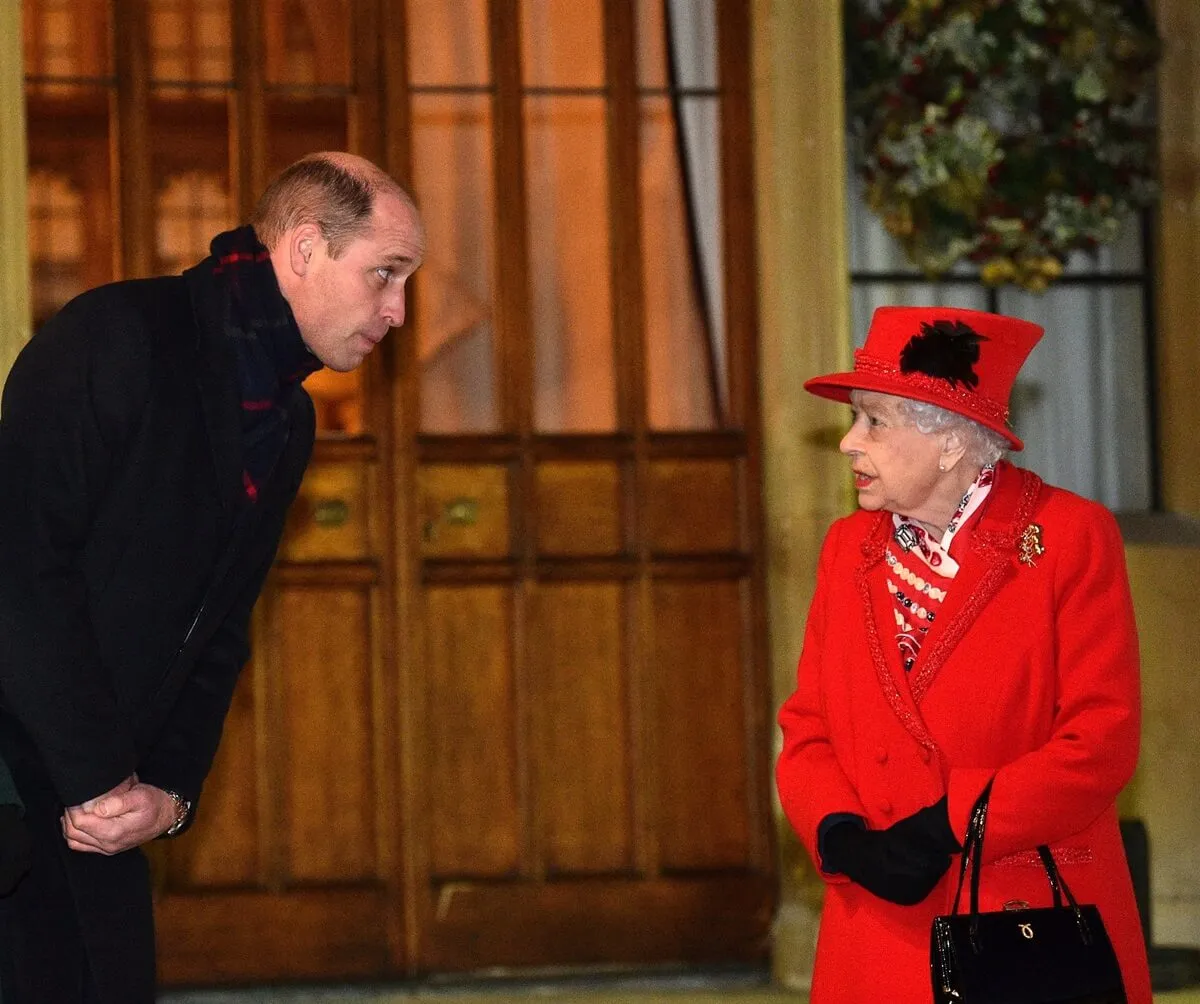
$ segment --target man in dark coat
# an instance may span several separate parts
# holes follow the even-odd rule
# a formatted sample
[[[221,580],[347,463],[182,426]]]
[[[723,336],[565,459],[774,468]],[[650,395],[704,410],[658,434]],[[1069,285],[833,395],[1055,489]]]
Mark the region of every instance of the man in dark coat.
[[[348,153],[315,154],[289,167],[267,188],[250,225],[217,236],[210,257],[181,276],[119,282],[85,293],[66,305],[23,349],[5,386],[0,417],[0,752],[12,770],[32,840],[32,869],[11,896],[0,900],[0,974],[5,1004],[149,1004],[154,998],[154,943],[150,883],[141,843],[184,831],[194,816],[247,648],[249,617],[279,544],[287,508],[297,493],[314,441],[314,409],[300,381],[322,365],[341,372],[353,369],[404,316],[406,281],[421,262],[425,240],[418,212],[407,194],[377,167]]]

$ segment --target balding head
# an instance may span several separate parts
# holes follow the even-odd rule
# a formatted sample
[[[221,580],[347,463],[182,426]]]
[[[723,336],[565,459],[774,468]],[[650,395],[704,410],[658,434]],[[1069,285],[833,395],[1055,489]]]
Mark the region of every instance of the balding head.
[[[315,223],[328,244],[331,257],[337,258],[353,240],[369,230],[376,199],[381,193],[396,196],[417,215],[416,207],[408,193],[389,175],[369,160],[346,152],[332,151],[311,154],[290,165],[269,184],[252,214],[251,222],[260,240],[273,252],[285,234],[302,224]]]

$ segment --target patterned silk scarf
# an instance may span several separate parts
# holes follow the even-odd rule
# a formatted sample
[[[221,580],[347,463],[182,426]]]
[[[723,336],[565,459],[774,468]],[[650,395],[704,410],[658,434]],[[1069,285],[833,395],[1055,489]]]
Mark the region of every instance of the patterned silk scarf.
[[[994,479],[995,465],[986,465],[965,492],[940,541],[935,541],[923,527],[905,516],[893,512],[893,535],[884,554],[888,566],[887,587],[892,597],[898,644],[905,672],[911,671],[926,635],[943,603],[950,583],[958,573],[958,563],[951,554],[952,545],[989,495]]]
[[[288,417],[284,403],[294,385],[322,366],[319,360],[306,348],[289,306],[280,291],[267,248],[258,240],[252,227],[246,226],[219,234],[211,243],[214,283],[226,294],[225,330],[234,347],[240,393],[243,458],[243,483],[247,499],[256,502],[261,486],[267,481],[286,444]]]

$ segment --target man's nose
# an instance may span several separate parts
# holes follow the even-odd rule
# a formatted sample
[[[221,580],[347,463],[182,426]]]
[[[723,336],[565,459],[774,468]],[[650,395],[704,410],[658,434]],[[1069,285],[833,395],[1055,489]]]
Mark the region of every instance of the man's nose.
[[[383,319],[392,327],[398,327],[403,324],[405,317],[405,291],[401,289],[392,296],[385,300],[382,312]]]

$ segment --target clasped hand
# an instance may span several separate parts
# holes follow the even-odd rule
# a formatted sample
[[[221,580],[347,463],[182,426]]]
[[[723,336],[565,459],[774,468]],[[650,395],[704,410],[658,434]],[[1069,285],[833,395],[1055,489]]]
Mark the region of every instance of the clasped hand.
[[[824,837],[824,860],[828,871],[842,873],[880,898],[899,905],[914,905],[924,900],[937,885],[950,866],[950,855],[960,849],[949,823],[946,800],[942,799],[883,830],[868,830],[854,822],[843,822],[831,827]]]
[[[109,791],[82,804],[66,808],[61,820],[63,834],[69,848],[75,851],[113,855],[142,844],[162,834],[175,821],[176,803],[163,789],[140,782],[135,773]]]

